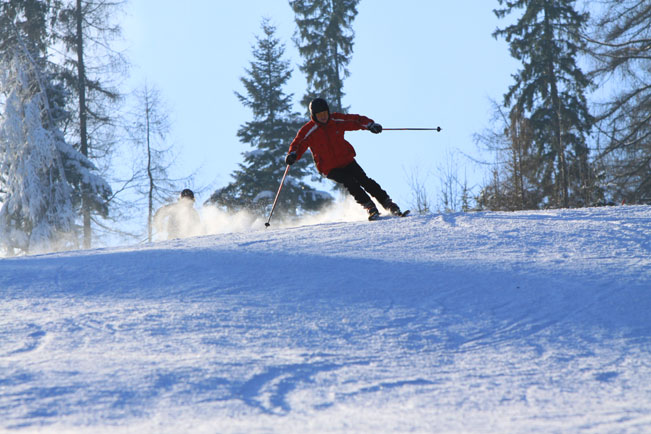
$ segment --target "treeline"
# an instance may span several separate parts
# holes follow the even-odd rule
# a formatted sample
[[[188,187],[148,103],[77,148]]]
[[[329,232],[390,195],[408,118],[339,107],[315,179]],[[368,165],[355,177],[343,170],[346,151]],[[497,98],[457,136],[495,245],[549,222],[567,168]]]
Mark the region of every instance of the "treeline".
[[[121,83],[127,75],[129,63],[116,47],[122,32],[119,23],[125,3],[118,0],[1,0],[0,5],[0,251],[10,255],[93,246],[100,236],[118,234],[142,239],[142,233],[122,233],[118,222],[148,206],[150,236],[152,210],[178,188],[167,174],[172,160],[164,139],[170,127],[158,90],[146,85],[131,91],[121,90]],[[134,163],[126,169],[114,162],[117,155],[123,167],[126,160]]]
[[[506,39],[512,56],[523,64],[501,102],[496,104],[493,128],[476,136],[477,141],[496,156],[487,181],[475,192],[448,170],[443,176],[441,196],[444,208],[508,210],[588,206],[618,203],[651,203],[651,3],[632,0],[604,0],[590,13],[577,11],[575,0],[498,0],[494,14],[499,18],[520,16],[514,24],[496,30],[492,36]],[[262,210],[269,206],[284,168],[282,158],[303,117],[291,111],[291,95],[283,94],[283,86],[291,73],[288,60],[283,60],[284,47],[274,36],[275,29],[265,21],[247,78],[242,78],[247,94],[237,96],[253,113],[255,120],[242,126],[237,136],[253,149],[244,153],[244,162],[233,175],[234,182],[212,194],[211,201],[231,209],[252,208]],[[338,111],[345,111],[343,85],[353,50],[352,22],[356,14],[358,1],[291,1],[296,17],[296,40],[303,62],[300,68],[307,78],[307,90],[301,101],[304,107],[313,96],[325,96]],[[316,175],[301,160],[281,198],[285,202],[280,209],[292,213],[315,209],[331,199],[328,194],[316,192],[301,180]],[[424,186],[416,178],[411,181],[416,210],[427,211],[431,208]],[[588,101],[591,92],[605,85],[611,90],[608,99]]]
[[[0,0],[0,247],[8,254],[91,246],[99,235],[116,228],[115,220],[129,212],[129,205],[148,206],[147,239],[151,239],[152,210],[174,195],[185,180],[171,180],[168,172],[174,160],[165,138],[170,126],[159,90],[146,85],[134,92],[123,91],[119,81],[127,75],[128,62],[115,47],[123,5],[121,0]],[[496,102],[494,127],[476,136],[477,141],[496,154],[489,178],[473,197],[479,209],[504,210],[586,206],[616,202],[643,203],[651,202],[651,3],[637,0],[603,0],[590,14],[579,11],[573,0],[497,0],[496,16],[517,18],[513,24],[495,30],[493,37],[504,38],[521,66],[502,102]],[[251,119],[240,126],[237,137],[248,148],[230,183],[214,192],[208,202],[232,210],[246,209],[261,212],[268,209],[284,170],[284,153],[307,114],[294,111],[294,96],[284,91],[293,71],[271,21],[264,19],[250,63],[241,79],[244,92],[236,93],[240,102],[251,111]],[[359,0],[290,0],[296,23],[294,41],[301,57],[300,71],[306,78],[306,90],[298,102],[304,107],[315,95],[328,99],[332,110],[346,112],[344,85],[354,48],[354,24]],[[314,211],[333,199],[329,193],[315,190],[309,183],[318,177],[307,158],[292,166],[278,209],[290,214]],[[113,156],[127,148],[136,152],[129,172],[116,165]],[[596,86],[612,89],[602,100],[587,100]],[[462,204],[470,209],[470,191],[464,184]],[[136,194],[137,201],[123,199],[124,193]]]
[[[87,248],[91,243],[91,221],[94,216],[106,218],[113,191],[102,171],[103,156],[110,154],[113,143],[111,109],[118,96],[105,71],[111,68],[110,62],[120,61],[109,54],[105,63],[92,62],[89,54],[117,30],[110,26],[111,7],[104,2],[95,4],[68,1],[4,0],[0,4],[0,114],[0,244],[10,253],[30,252],[37,243],[47,249],[79,244],[78,232]],[[52,246],[56,239],[62,246]],[[59,240],[60,233],[68,235]]]
[[[122,91],[118,82],[127,75],[129,63],[115,47],[121,30],[119,23],[125,3],[119,0],[0,0],[0,228],[0,249],[10,255],[90,246],[104,233],[119,232],[118,223],[132,208],[148,207],[146,236],[141,233],[122,235],[152,240],[153,209],[177,195],[184,180],[171,180],[168,173],[173,163],[170,147],[165,145],[165,137],[171,127],[159,91],[146,85],[134,91]],[[284,59],[285,46],[275,37],[275,28],[265,19],[250,67],[241,81],[247,93],[237,95],[242,104],[251,109],[252,119],[241,126],[237,138],[254,149],[243,154],[244,162],[232,173],[233,181],[213,194],[209,202],[234,210],[246,209],[263,210],[269,205],[271,192],[277,188],[286,148],[306,115],[293,111],[293,95],[288,95],[282,90],[292,73],[289,60]],[[305,101],[317,95],[326,97],[334,110],[343,111],[343,83],[352,54],[353,36],[352,26],[359,0],[336,0],[332,1],[295,0],[288,2],[296,15],[296,43],[304,60],[300,70],[307,76]],[[294,167],[285,187],[282,207],[288,214],[313,210],[332,200],[331,194],[313,189],[304,179],[316,176],[306,159]],[[130,173],[116,163],[118,153],[120,162],[133,161]],[[135,149],[136,153],[129,159],[124,154]]]
[[[651,203],[651,3],[637,0],[607,0],[596,5],[591,19],[587,12],[580,13],[572,0],[546,0],[512,1],[498,0],[500,7],[493,12],[500,18],[516,14],[520,16],[515,23],[496,30],[492,36],[507,40],[512,56],[523,64],[501,103],[495,103],[496,127],[477,136],[477,140],[497,155],[489,181],[482,188],[477,200],[478,207],[493,210],[511,210],[584,206],[620,203]],[[605,86],[609,95],[600,100],[587,101],[588,92]]]

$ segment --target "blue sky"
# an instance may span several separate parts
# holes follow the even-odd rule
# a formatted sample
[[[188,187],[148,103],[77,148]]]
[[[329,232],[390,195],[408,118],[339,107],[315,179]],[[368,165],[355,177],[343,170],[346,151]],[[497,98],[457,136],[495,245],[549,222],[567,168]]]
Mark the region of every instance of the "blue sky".
[[[436,203],[440,188],[440,168],[449,164],[454,154],[459,177],[467,176],[470,187],[484,181],[486,168],[467,161],[460,153],[479,155],[472,136],[490,126],[491,112],[490,98],[501,101],[519,65],[509,56],[507,44],[490,36],[497,26],[505,26],[491,13],[498,3],[482,0],[457,2],[417,0],[362,0],[354,23],[355,41],[353,58],[348,67],[351,74],[344,84],[345,102],[351,112],[365,115],[387,127],[442,127],[443,132],[384,132],[378,136],[362,131],[347,133],[347,138],[356,149],[359,162],[369,175],[377,180],[404,209],[413,201],[409,177],[417,171],[432,202]],[[294,15],[286,0],[246,0],[239,2],[208,1],[134,0],[128,7],[123,29],[132,66],[131,81],[134,85],[145,81],[159,88],[170,109],[173,126],[169,139],[180,153],[175,176],[197,171],[193,188],[205,188],[198,200],[204,201],[214,189],[227,184],[248,146],[239,142],[236,133],[240,126],[251,119],[251,112],[241,105],[233,92],[244,92],[240,79],[253,58],[252,48],[261,32],[262,17],[269,18],[277,30],[277,36],[286,46],[285,58],[291,61],[294,71],[286,92],[293,93],[297,111],[303,112],[298,103],[306,88],[305,79],[298,67],[302,61],[291,39],[295,30]],[[333,184],[327,180],[319,189],[329,190]]]

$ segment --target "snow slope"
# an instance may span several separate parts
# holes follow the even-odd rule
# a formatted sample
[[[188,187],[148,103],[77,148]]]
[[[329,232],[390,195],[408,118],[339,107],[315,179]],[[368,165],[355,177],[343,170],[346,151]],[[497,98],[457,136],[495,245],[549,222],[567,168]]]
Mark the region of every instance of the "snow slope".
[[[253,228],[246,231],[136,246],[0,260],[0,432],[93,433],[370,432],[651,432],[651,206],[628,206],[573,210],[432,215],[377,221],[334,222],[291,228]]]

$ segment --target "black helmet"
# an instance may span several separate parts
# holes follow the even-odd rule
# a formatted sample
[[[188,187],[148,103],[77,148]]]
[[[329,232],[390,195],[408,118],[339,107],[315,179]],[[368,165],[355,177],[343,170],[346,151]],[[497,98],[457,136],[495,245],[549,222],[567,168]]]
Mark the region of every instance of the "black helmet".
[[[316,118],[315,117],[316,113],[321,113],[319,112],[327,111],[330,115],[330,111],[327,103],[324,99],[320,98],[316,98],[311,101],[309,105],[310,115],[312,119],[316,122]]]
[[[195,199],[193,191],[189,189],[183,189],[181,193],[181,198],[187,198],[193,200]]]

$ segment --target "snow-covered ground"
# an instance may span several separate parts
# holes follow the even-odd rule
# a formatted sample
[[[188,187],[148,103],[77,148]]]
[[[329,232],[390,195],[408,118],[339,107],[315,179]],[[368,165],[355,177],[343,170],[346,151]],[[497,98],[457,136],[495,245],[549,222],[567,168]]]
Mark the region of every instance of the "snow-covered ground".
[[[264,229],[259,221],[249,230],[145,245],[0,260],[0,432],[92,433],[409,432],[651,432],[651,206],[622,206],[592,209],[433,215],[367,222],[361,220]]]

